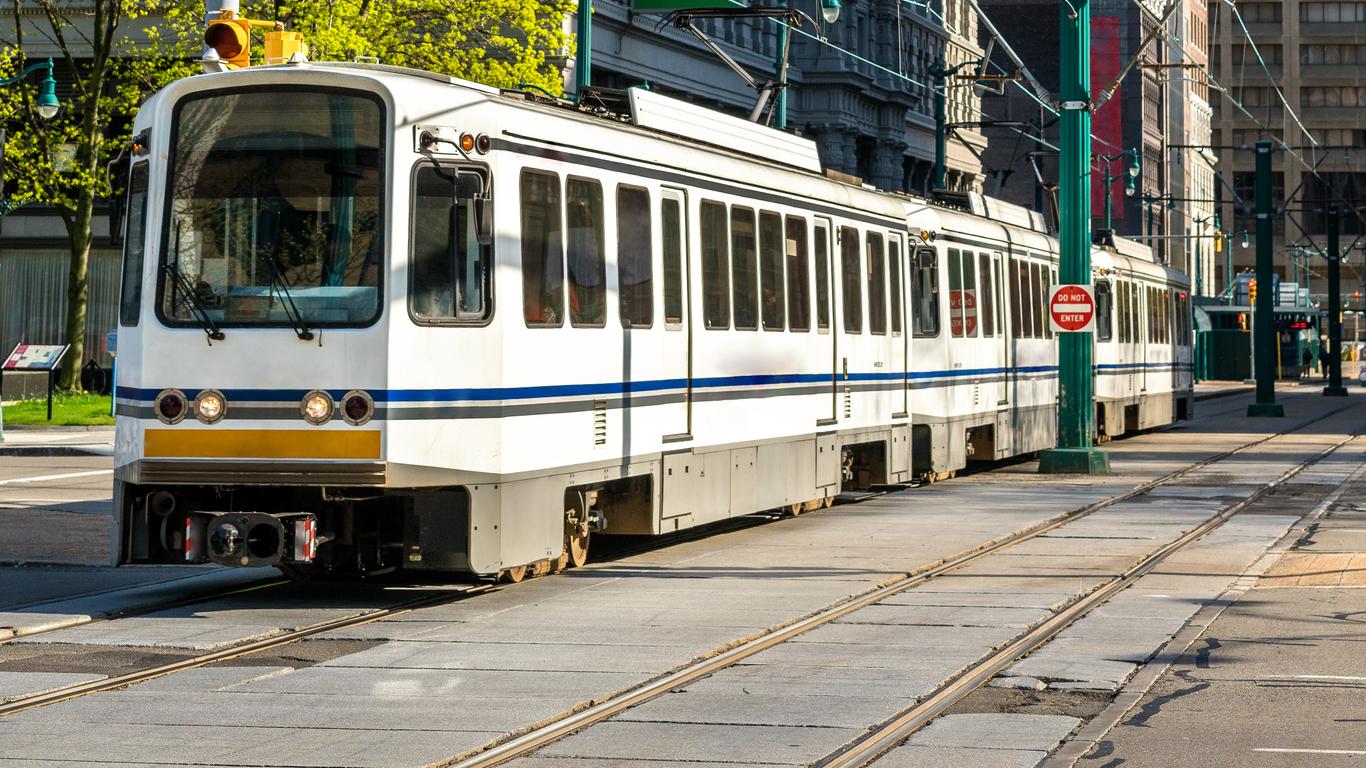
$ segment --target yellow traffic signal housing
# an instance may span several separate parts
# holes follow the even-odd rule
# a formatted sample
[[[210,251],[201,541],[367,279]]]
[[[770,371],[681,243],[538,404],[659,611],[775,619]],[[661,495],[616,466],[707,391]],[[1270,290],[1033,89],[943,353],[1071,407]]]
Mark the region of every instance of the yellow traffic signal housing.
[[[297,53],[307,58],[308,52],[308,45],[304,42],[302,33],[277,29],[265,35],[265,46],[264,63],[268,65],[286,63],[290,61]]]
[[[1223,252],[1224,240],[1223,232],[1216,230],[1214,237],[1214,251],[1216,254]]]
[[[240,17],[231,11],[225,10],[220,12],[220,18],[209,22],[204,35],[205,44],[214,50],[222,62],[232,69],[238,69],[250,66],[250,31],[252,27],[264,27],[273,30],[265,38],[266,47],[265,63],[282,63],[290,60],[295,53],[307,54],[307,47],[300,33],[284,31],[282,23],[256,20]]]
[[[205,44],[216,51],[220,60],[232,68],[244,68],[250,65],[250,21],[232,17],[230,12],[225,12],[223,18],[209,22],[204,35]]]
[[[1253,279],[1249,281],[1249,298],[1251,302],[1255,302],[1256,297],[1257,293],[1257,281]]]

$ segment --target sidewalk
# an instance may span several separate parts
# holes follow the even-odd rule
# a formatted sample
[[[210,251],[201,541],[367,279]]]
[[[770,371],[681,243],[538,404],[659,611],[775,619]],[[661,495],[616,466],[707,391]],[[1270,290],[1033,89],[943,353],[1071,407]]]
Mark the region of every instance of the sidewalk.
[[[1202,401],[1245,393],[1251,393],[1255,388],[1253,384],[1245,384],[1240,381],[1218,381],[1208,380],[1195,383],[1194,388],[1196,401]]]
[[[116,430],[112,426],[92,427],[49,427],[5,426],[0,434],[4,441],[0,443],[0,456],[43,456],[88,455],[113,456]]]

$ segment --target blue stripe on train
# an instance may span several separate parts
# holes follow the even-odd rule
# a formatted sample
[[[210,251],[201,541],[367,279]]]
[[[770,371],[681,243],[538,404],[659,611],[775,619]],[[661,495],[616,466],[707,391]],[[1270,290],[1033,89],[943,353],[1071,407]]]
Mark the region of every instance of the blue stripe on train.
[[[377,402],[473,402],[632,394],[680,389],[686,385],[684,378],[642,381],[494,388],[378,390],[369,392]],[[930,371],[850,373],[846,381],[895,381],[903,377],[915,381],[1015,373],[1053,373],[1059,369],[1054,365],[1002,367]],[[702,377],[693,380],[694,389],[746,387],[828,382],[832,376],[827,373],[815,374],[781,374]],[[292,389],[227,389],[222,392],[232,402],[298,401],[311,390]],[[161,390],[120,386],[117,390],[118,398],[126,400],[153,401]],[[332,397],[339,399],[345,395],[346,390],[329,390]],[[199,390],[186,389],[186,397],[195,397]]]

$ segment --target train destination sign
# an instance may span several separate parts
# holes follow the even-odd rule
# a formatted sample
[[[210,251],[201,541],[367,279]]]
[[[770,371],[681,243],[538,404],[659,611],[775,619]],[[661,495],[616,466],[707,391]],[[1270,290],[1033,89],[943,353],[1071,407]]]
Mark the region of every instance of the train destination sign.
[[[1077,285],[1066,284],[1052,286],[1049,297],[1049,314],[1051,327],[1054,332],[1084,332],[1093,330],[1095,317],[1095,304],[1091,287],[1086,285]]]

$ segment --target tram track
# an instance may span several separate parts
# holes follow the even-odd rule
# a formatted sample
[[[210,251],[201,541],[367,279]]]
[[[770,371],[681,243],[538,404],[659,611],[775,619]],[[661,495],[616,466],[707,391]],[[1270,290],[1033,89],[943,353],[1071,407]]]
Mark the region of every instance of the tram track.
[[[1218,462],[1275,439],[1297,432],[1355,406],[1350,404],[1298,425],[1292,429],[1261,437],[1140,484],[1124,492],[1075,509],[1012,534],[994,539],[950,558],[930,564],[892,582],[854,596],[824,610],[796,620],[633,689],[606,698],[589,707],[526,732],[474,754],[460,756],[445,765],[461,768],[492,766],[529,753],[563,737],[687,683],[733,665],[753,655],[886,598],[1012,546],[1028,541],[1090,514],[1134,498]],[[429,595],[382,608],[283,631],[271,637],[234,644],[221,649],[95,681],[76,684],[0,704],[2,717],[136,684],[164,676],[286,646],[323,633],[359,626],[416,610],[456,602],[507,587],[490,583],[470,585],[456,592]],[[741,530],[770,522],[781,515],[763,512],[678,535],[616,549],[606,562],[724,532]],[[286,579],[139,608],[97,620],[101,623],[286,584]],[[1274,482],[1276,486],[1347,442],[1343,441]],[[859,501],[880,497],[890,490],[859,495]],[[1268,483],[1257,498],[1276,487]]]
[[[1211,465],[1306,428],[1356,407],[1354,403],[1328,412],[1285,431],[1267,435],[1140,484],[1127,491],[1078,508],[937,563],[741,643],[719,653],[684,666],[637,687],[593,701],[589,706],[513,734],[504,740],[444,762],[441,768],[492,768],[529,755],[557,741],[724,669],[874,604],[1021,543],[1027,542],[1103,509],[1128,501],[1181,479]],[[1080,595],[976,664],[954,676],[929,696],[831,754],[812,764],[821,768],[843,768],[866,765],[896,745],[1015,662],[1052,639],[1059,632],[1114,596],[1177,552],[1216,529],[1243,510],[1358,437],[1363,430],[1359,429],[1301,462],[1177,538],[1158,548],[1122,573]]]

